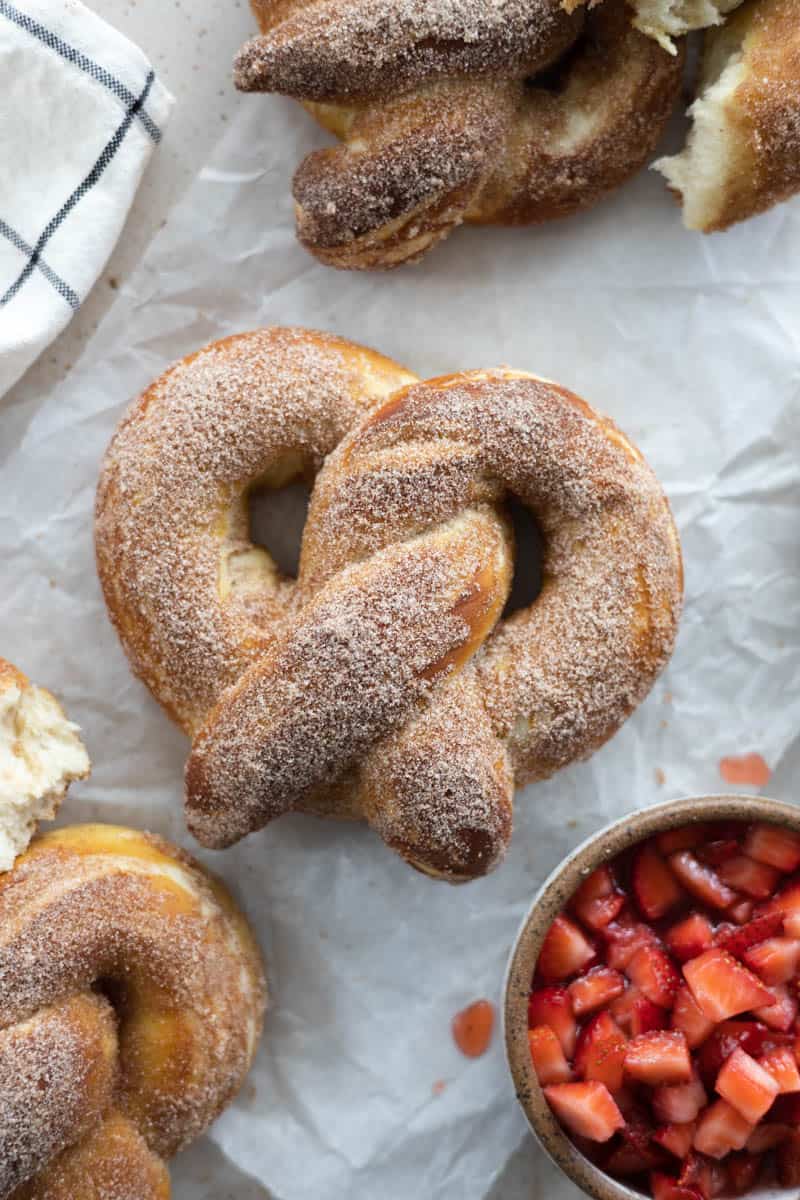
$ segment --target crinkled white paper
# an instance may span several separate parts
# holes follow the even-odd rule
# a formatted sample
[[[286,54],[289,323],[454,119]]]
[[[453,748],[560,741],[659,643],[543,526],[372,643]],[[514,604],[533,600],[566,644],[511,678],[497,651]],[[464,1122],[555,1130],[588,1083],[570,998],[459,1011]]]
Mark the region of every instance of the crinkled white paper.
[[[299,107],[271,98],[245,97],[227,135],[153,245],[65,384],[49,395],[25,395],[0,414],[1,652],[61,694],[84,731],[96,767],[91,782],[74,788],[61,819],[101,818],[152,828],[191,847],[180,813],[185,742],[132,675],[105,614],[92,560],[92,503],[100,457],[129,399],[171,361],[216,337],[268,323],[298,323],[329,329],[376,347],[423,375],[508,363],[561,381],[613,416],[642,448],[665,485],[681,528],[687,571],[687,607],[674,661],[650,697],[613,742],[592,760],[518,796],[514,842],[506,864],[488,879],[455,889],[413,873],[365,829],[293,816],[221,854],[201,856],[228,880],[253,920],[268,957],[273,1000],[258,1063],[241,1097],[204,1140],[172,1165],[177,1200],[252,1200],[270,1193],[279,1200],[474,1200],[575,1194],[526,1135],[505,1067],[499,1030],[486,1057],[468,1062],[450,1040],[450,1017],[470,1000],[486,996],[498,1002],[505,959],[520,918],[538,884],[569,848],[615,816],[679,794],[725,790],[717,768],[720,757],[758,750],[775,772],[768,792],[792,800],[800,716],[800,204],[790,204],[726,235],[707,239],[685,233],[659,178],[648,173],[588,215],[537,230],[460,230],[420,266],[390,274],[344,275],[318,265],[295,242],[288,180],[301,155],[324,139]]]

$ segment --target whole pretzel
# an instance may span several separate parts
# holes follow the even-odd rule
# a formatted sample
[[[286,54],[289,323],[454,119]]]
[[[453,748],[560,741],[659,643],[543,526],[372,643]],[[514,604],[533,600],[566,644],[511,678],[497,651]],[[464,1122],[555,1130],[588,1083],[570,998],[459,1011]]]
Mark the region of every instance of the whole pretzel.
[[[89,825],[64,829],[39,837],[0,883],[0,1200],[166,1200],[171,1192],[165,1161],[200,1135],[232,1099],[249,1069],[260,1033],[266,993],[260,957],[246,925],[225,890],[186,855],[154,837],[111,826]]]
[[[621,184],[647,162],[674,107],[681,85],[684,49],[673,55],[633,28],[626,0],[606,0],[595,7],[544,0],[251,0],[262,34],[244,46],[237,59],[234,81],[241,90],[277,92],[299,99],[344,145],[310,154],[293,180],[299,238],[328,265],[351,268],[389,267],[420,257],[461,222],[516,224],[540,222],[588,207]]]
[[[403,368],[350,342],[304,330],[270,329],[219,341],[178,364],[153,384],[126,416],[108,450],[98,490],[96,540],[100,576],[109,609],[134,668],[194,742],[185,775],[188,826],[203,844],[222,848],[291,809],[367,820],[407,861],[432,874],[456,880],[484,874],[500,860],[510,837],[513,784],[546,777],[606,742],[645,695],[671,651],[681,604],[682,572],[678,539],[665,497],[641,455],[615,426],[565,389],[516,371],[472,372],[419,383]],[[300,474],[315,479],[296,582],[282,577],[268,553],[250,542],[246,501],[253,487],[278,487]],[[503,502],[512,493],[531,509],[544,535],[544,586],[534,605],[503,620],[515,555]]]

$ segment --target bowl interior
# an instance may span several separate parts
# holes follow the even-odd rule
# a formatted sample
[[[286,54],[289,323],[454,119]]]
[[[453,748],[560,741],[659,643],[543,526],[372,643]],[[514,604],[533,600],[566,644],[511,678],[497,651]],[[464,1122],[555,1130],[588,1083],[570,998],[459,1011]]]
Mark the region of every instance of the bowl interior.
[[[627,816],[591,836],[557,866],[538,891],[520,927],[507,968],[504,997],[504,1018],[506,1053],[516,1093],[531,1128],[550,1157],[585,1192],[598,1200],[641,1200],[643,1193],[606,1174],[581,1154],[553,1116],[533,1070],[528,1043],[527,1002],[536,961],[548,927],[587,876],[600,866],[647,837],[687,824],[717,820],[756,821],[784,826],[800,833],[800,808],[763,797],[717,795],[688,798],[669,802]],[[746,1194],[756,1200],[787,1199],[792,1190],[763,1186]]]

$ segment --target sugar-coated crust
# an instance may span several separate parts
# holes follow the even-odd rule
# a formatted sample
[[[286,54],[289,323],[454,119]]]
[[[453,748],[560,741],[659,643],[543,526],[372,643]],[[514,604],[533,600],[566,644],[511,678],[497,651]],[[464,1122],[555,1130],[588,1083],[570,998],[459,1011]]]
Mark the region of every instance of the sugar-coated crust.
[[[695,126],[684,154],[657,164],[683,199],[685,217],[689,226],[707,232],[719,231],[766,210],[800,192],[800,18],[796,0],[749,0],[731,16],[725,26],[706,33],[699,94],[695,110]],[[726,67],[733,85],[715,96],[714,88]]]
[[[112,826],[73,826],[41,836],[0,880],[0,1187],[1,1200],[70,1200],[89,1195],[111,1200],[167,1200],[170,1182],[164,1161],[199,1136],[234,1097],[251,1063],[261,1028],[266,992],[261,958],[246,924],[223,887],[187,855],[155,837]]]
[[[414,0],[300,0],[289,4],[252,0],[262,34],[245,45],[236,62],[236,83],[243,90],[275,91],[295,97],[344,142],[340,147],[312,153],[299,167],[293,185],[300,241],[327,265],[350,268],[390,267],[419,258],[461,222],[527,224],[562,216],[592,205],[643,166],[653,151],[680,91],[684,47],[672,55],[631,27],[625,0],[607,0],[599,6],[566,6],[558,0],[431,0],[423,5]]]
[[[662,489],[639,453],[611,422],[559,386],[511,370],[472,372],[421,383],[401,367],[348,342],[306,331],[272,329],[218,342],[179,364],[153,384],[126,416],[107,453],[98,492],[96,541],[100,574],[110,613],[136,671],[194,740],[186,774],[187,818],[200,842],[223,847],[290,810],[367,820],[405,859],[434,875],[461,880],[483,874],[498,863],[510,838],[513,784],[544,777],[601,746],[643,698],[671,652],[681,605],[682,571],[678,537]],[[245,500],[252,486],[279,486],[298,474],[315,479],[296,582],[281,576],[270,557],[249,543]],[[545,537],[544,588],[536,603],[507,620],[501,619],[513,572],[513,544],[502,501],[510,492],[532,509]]]

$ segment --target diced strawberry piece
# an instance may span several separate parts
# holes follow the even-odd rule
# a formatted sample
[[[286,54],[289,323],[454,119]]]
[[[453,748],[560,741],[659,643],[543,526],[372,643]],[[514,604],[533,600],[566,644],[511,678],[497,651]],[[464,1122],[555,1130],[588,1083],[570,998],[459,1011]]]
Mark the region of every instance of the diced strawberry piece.
[[[653,1136],[653,1140],[678,1158],[683,1159],[690,1151],[693,1141],[696,1125],[695,1120],[684,1124],[669,1124],[658,1130]]]
[[[615,1147],[603,1164],[603,1169],[614,1176],[622,1176],[639,1174],[664,1164],[669,1160],[659,1145],[651,1145],[641,1148],[624,1141],[620,1145]]]
[[[611,1094],[603,1083],[596,1081],[549,1085],[544,1090],[545,1096],[558,1118],[571,1132],[595,1142],[607,1142],[617,1130],[624,1126],[625,1122]]]
[[[784,1032],[788,1031],[797,1017],[798,1009],[798,1002],[789,992],[785,985],[778,984],[772,987],[771,991],[773,998],[772,1003],[753,1009],[754,1015],[772,1029]]]
[[[635,1037],[628,1044],[625,1052],[624,1067],[626,1076],[652,1086],[687,1083],[691,1080],[691,1063],[686,1041],[682,1034],[674,1031],[655,1031]]]
[[[737,901],[736,893],[722,881],[717,873],[709,866],[701,862],[687,849],[670,855],[669,862],[680,883],[698,899],[713,908],[726,909]]]
[[[556,917],[546,935],[541,948],[537,964],[537,971],[546,982],[558,982],[566,979],[588,966],[597,957],[594,948],[576,924],[563,914]]]
[[[733,838],[713,840],[706,844],[697,845],[694,852],[700,860],[711,865],[716,866],[740,854],[740,847],[738,841]]]
[[[763,863],[759,863],[745,855],[738,855],[721,864],[717,869],[719,878],[730,887],[755,899],[765,899],[771,897],[780,874],[773,868]]]
[[[685,894],[678,884],[674,875],[652,843],[647,842],[640,847],[634,857],[631,874],[631,884],[634,896],[642,914],[650,920],[659,919],[681,902]]]
[[[759,1154],[773,1148],[793,1132],[792,1126],[778,1123],[761,1123],[753,1132],[748,1139],[745,1147],[750,1153]]]
[[[766,940],[746,950],[743,955],[743,960],[768,986],[787,982],[796,974],[800,957],[800,940],[775,936]]]
[[[716,1091],[735,1108],[751,1125],[755,1125],[769,1109],[779,1091],[779,1086],[774,1077],[752,1057],[739,1047],[730,1056],[723,1065],[716,1082]]]
[[[759,1174],[761,1166],[761,1156],[742,1151],[730,1155],[726,1162],[727,1181],[730,1191],[735,1195],[741,1195],[750,1190],[754,1184]]]
[[[566,988],[549,987],[533,991],[529,997],[528,1014],[529,1029],[542,1025],[547,1025],[554,1031],[560,1042],[567,1060],[571,1058],[574,1052],[577,1033],[577,1026],[573,1012],[571,998]]]
[[[622,975],[610,968],[596,967],[570,984],[568,990],[571,996],[575,1015],[580,1016],[606,1005],[625,990],[626,982]]]
[[[754,910],[754,901],[742,899],[733,905],[729,911],[730,916],[736,925],[743,925],[750,921]]]
[[[718,948],[713,948],[683,965],[683,973],[697,1003],[704,1015],[717,1022],[771,1002],[773,998],[761,981],[728,953]]]
[[[708,919],[704,915],[697,913],[693,913],[669,929],[664,937],[671,954],[682,963],[702,953],[713,945],[714,938],[712,926]]]
[[[637,1036],[655,1029],[665,1028],[667,1024],[667,1012],[647,999],[638,988],[630,985],[624,993],[611,1004],[610,1010],[618,1024],[632,1036]]]
[[[582,1079],[603,1082],[614,1094],[621,1089],[623,1082],[623,1069],[627,1039],[608,1012],[601,1012],[591,1019],[580,1033],[575,1052],[574,1066],[576,1072]]]
[[[720,1099],[704,1110],[700,1118],[694,1140],[694,1146],[701,1153],[716,1159],[722,1158],[732,1150],[742,1149],[754,1127],[744,1119],[739,1112],[724,1099]]]
[[[560,1042],[554,1031],[549,1026],[543,1025],[530,1030],[528,1035],[531,1056],[535,1072],[541,1087],[550,1084],[567,1082],[572,1079],[572,1072],[565,1056]]]
[[[608,866],[601,866],[590,875],[575,893],[571,902],[572,909],[582,922],[593,930],[600,931],[605,927],[619,914],[625,903],[625,897],[616,890],[611,870]]]
[[[710,826],[706,823],[696,823],[698,824],[686,825],[658,834],[656,839],[658,847],[663,855],[668,856],[678,851],[688,849],[711,840],[710,833]]]
[[[633,984],[654,1004],[662,1008],[671,1008],[680,980],[679,975],[667,954],[661,947],[655,944],[644,944],[636,951],[625,968],[626,973]]]
[[[795,880],[765,904],[764,911],[769,913],[780,912],[784,917],[800,911],[800,880]]]
[[[701,1011],[688,987],[684,984],[678,988],[671,1016],[671,1027],[684,1034],[691,1050],[702,1044],[715,1028],[715,1022],[709,1018]]]
[[[795,1054],[790,1047],[776,1047],[759,1058],[760,1065],[774,1078],[778,1085],[780,1093],[791,1093],[800,1091],[800,1072]]]
[[[795,1131],[779,1144],[776,1150],[776,1159],[778,1179],[784,1187],[800,1187],[800,1132]]]
[[[609,924],[603,932],[608,941],[605,956],[607,965],[617,970],[624,970],[637,950],[646,944],[657,944],[657,937],[649,926],[626,919],[620,919]],[[620,918],[626,918],[627,914],[623,913]]]
[[[767,939],[780,931],[783,920],[783,916],[779,911],[760,914],[740,928],[722,927],[718,928],[714,939],[716,946],[739,958],[751,946]]]
[[[789,914],[783,919],[783,931],[786,936],[792,938],[800,938],[800,910]]]
[[[658,1120],[672,1124],[683,1124],[693,1121],[707,1102],[707,1095],[699,1077],[695,1072],[688,1083],[671,1086],[664,1086],[655,1088],[652,1095],[653,1112]]]
[[[762,824],[756,824],[749,830],[743,845],[744,852],[752,858],[768,865],[783,873],[793,872],[800,864],[800,834],[778,826]]]
[[[663,1173],[653,1171],[650,1176],[650,1187],[654,1200],[703,1200],[701,1191],[693,1187],[680,1185],[675,1179]]]
[[[779,1045],[788,1043],[789,1035],[774,1032],[762,1023],[754,1021],[726,1021],[720,1024],[700,1048],[697,1058],[697,1064],[703,1078],[709,1086],[713,1086],[716,1077],[725,1061],[739,1045],[751,1056],[758,1057]]]
[[[716,1161],[692,1150],[684,1161],[679,1177],[679,1183],[683,1186],[690,1186],[696,1188],[705,1200],[710,1200],[723,1192],[727,1184],[727,1178],[723,1167]]]

